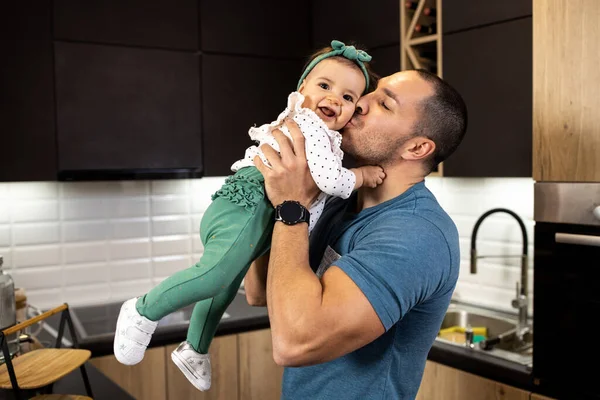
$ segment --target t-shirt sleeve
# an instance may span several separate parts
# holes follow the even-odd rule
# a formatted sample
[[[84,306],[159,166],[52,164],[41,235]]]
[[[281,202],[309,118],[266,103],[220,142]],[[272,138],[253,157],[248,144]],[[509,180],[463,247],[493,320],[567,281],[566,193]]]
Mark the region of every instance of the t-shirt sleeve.
[[[365,227],[367,232],[358,239],[352,250],[333,263],[346,273],[363,292],[373,307],[387,331],[412,308],[438,291],[443,289],[451,270],[451,257],[448,245],[442,232],[430,222],[417,216],[402,218],[391,218],[377,225],[376,229]]]

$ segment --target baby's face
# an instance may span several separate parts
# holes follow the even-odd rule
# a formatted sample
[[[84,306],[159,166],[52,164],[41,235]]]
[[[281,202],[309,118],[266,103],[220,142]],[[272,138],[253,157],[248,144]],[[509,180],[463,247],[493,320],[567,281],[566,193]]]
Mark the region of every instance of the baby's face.
[[[346,125],[354,113],[356,104],[360,96],[364,91],[366,84],[365,78],[358,66],[351,66],[336,60],[335,58],[329,58],[318,63],[305,79],[298,91],[305,96],[303,107],[313,110],[326,124],[329,129],[339,130]]]

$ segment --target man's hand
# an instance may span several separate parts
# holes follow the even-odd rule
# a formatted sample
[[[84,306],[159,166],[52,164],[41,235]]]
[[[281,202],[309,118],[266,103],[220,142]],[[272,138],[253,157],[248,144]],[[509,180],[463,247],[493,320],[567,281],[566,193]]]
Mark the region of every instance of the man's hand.
[[[263,175],[265,179],[265,186],[267,195],[274,207],[286,200],[294,200],[299,202],[308,209],[319,194],[319,190],[310,173],[305,152],[305,139],[295,121],[290,120],[285,123],[293,139],[293,143],[278,129],[274,130],[273,134],[280,148],[280,155],[269,145],[262,145],[261,150],[273,168],[268,168],[257,155],[254,159],[254,164]]]

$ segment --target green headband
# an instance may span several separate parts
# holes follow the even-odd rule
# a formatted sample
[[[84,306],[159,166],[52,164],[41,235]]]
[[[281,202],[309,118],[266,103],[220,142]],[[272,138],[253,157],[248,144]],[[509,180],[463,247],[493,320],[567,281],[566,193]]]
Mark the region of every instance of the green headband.
[[[359,66],[365,77],[366,81],[366,85],[365,92],[369,86],[369,75],[363,63],[371,61],[372,57],[363,50],[358,50],[353,46],[347,46],[342,42],[335,40],[331,42],[332,51],[318,56],[309,64],[303,73],[298,83],[298,90],[306,77],[315,66],[324,59],[331,57],[340,56],[353,61]]]

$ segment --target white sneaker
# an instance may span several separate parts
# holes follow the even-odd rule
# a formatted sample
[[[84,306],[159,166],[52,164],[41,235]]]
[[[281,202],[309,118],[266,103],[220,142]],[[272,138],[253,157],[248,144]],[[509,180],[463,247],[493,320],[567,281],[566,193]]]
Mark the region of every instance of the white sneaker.
[[[116,359],[121,363],[127,365],[134,365],[142,361],[145,351],[156,328],[158,322],[152,321],[141,315],[137,312],[136,307],[137,298],[133,298],[126,301],[121,307],[117,322],[113,348]]]
[[[188,341],[184,341],[172,352],[171,357],[176,366],[181,370],[186,377],[195,387],[201,391],[205,391],[209,389],[211,385],[211,369],[210,354],[201,354],[195,351]]]

